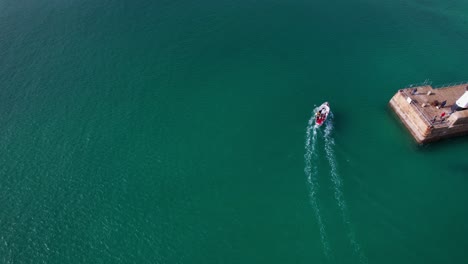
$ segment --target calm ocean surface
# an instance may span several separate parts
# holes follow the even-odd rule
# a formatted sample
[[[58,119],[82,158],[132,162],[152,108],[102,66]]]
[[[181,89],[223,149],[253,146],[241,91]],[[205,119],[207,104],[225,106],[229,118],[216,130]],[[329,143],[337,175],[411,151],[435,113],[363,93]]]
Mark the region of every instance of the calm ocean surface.
[[[386,105],[395,92],[404,85],[431,79],[435,85],[468,79],[468,1],[287,0],[155,1],[25,0],[0,0],[0,263],[410,263],[468,263],[468,137],[418,147]],[[319,130],[307,125],[314,107],[329,100],[334,117]]]

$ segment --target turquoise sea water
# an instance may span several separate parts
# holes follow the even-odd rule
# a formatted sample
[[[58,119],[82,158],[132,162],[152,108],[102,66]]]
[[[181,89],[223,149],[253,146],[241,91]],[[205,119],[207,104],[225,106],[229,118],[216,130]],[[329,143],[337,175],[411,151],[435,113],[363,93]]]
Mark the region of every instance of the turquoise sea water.
[[[436,84],[467,79],[468,2],[464,1],[376,1],[366,0],[336,1],[262,0],[256,1],[174,1],[0,0],[0,263],[468,263],[468,191],[468,137],[418,147],[388,109],[387,102],[401,86],[430,79]],[[317,130],[307,125],[314,108],[329,100],[334,115],[328,124]]]

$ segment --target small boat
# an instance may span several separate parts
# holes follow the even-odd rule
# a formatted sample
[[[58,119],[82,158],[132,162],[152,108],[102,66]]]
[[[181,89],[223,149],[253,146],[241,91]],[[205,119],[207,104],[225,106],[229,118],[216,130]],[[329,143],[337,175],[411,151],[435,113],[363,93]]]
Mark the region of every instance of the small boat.
[[[321,126],[326,120],[330,111],[329,105],[328,102],[325,102],[317,108],[317,111],[315,115],[315,123],[319,126]]]

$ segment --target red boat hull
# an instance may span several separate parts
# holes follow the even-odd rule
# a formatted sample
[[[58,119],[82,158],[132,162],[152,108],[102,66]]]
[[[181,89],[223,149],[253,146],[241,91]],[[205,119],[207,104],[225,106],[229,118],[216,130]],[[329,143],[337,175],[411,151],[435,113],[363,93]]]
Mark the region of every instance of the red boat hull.
[[[329,105],[327,101],[317,108],[316,114],[316,118],[315,121],[316,125],[321,126],[326,120],[330,111]]]

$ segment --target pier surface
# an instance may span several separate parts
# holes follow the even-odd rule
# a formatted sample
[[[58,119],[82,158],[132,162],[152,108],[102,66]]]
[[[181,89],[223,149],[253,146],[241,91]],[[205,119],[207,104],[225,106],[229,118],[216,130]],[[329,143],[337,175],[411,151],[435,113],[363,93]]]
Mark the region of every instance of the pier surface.
[[[446,138],[468,134],[468,109],[451,113],[451,108],[455,103],[466,91],[468,84],[463,84],[434,89],[430,85],[416,86],[400,89],[392,98],[389,103],[390,106],[410,132],[418,143],[425,143],[435,141]],[[446,105],[440,108],[440,104],[446,100]]]

